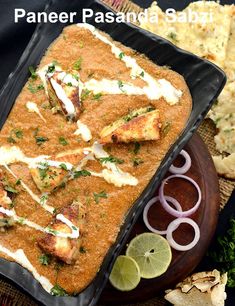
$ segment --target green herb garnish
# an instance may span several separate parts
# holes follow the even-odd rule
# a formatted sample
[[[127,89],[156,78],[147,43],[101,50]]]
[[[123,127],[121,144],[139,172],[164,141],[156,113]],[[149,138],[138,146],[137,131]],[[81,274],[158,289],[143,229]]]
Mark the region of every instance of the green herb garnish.
[[[99,159],[101,163],[105,163],[109,162],[113,163],[122,164],[124,163],[124,160],[117,158],[113,156],[108,156],[110,157],[101,158]]]
[[[144,163],[144,161],[142,159],[138,158],[133,158],[132,160],[134,168],[135,167],[139,166],[139,165]]]
[[[22,139],[23,137],[23,131],[19,129],[15,129],[17,130],[14,130],[14,132],[16,136],[18,139]]]
[[[82,92],[81,99],[81,101],[83,101],[88,97],[91,92],[90,90],[86,89],[85,88]]]
[[[62,163],[61,165],[60,163],[60,168],[67,171],[68,170],[66,164]]]
[[[141,147],[141,144],[138,142],[135,142],[134,144],[134,148],[133,152],[136,156],[139,152]]]
[[[163,128],[161,133],[164,135],[162,136],[166,136],[169,132],[172,126],[172,123],[170,122],[166,122]]]
[[[98,94],[93,95],[93,100],[100,100],[101,96],[102,98],[102,93],[98,93]]]
[[[93,193],[95,202],[98,204],[101,198],[108,198],[108,196],[106,192],[104,191],[103,191],[99,193]]]
[[[79,250],[81,254],[82,252],[83,254],[86,253],[86,250],[82,245]]]
[[[123,88],[124,87],[124,83],[120,80],[118,82],[118,86],[121,91],[124,92],[125,92]]]
[[[122,59],[123,59],[124,55],[125,56],[124,52],[122,52],[119,54],[119,58]]]
[[[41,264],[47,266],[51,263],[51,256],[46,254],[42,254],[38,259]]]
[[[143,70],[140,74],[141,77],[144,77],[145,74]]]
[[[73,64],[73,68],[76,70],[80,71],[81,69],[82,61],[82,57],[81,57]]]
[[[35,80],[37,79],[37,75],[35,70],[33,66],[29,66],[29,71],[31,75],[31,77],[34,81]]]
[[[36,144],[39,146],[43,144],[47,141],[48,141],[50,140],[46,137],[40,136],[35,136]]]
[[[34,85],[31,83],[29,83],[28,86],[29,91],[32,93],[37,93],[39,91],[44,89],[44,88],[43,84],[35,85]]]
[[[178,42],[177,35],[175,32],[171,32],[166,36],[175,42]]]
[[[41,205],[45,205],[45,203],[46,203],[48,199],[48,195],[47,194],[43,194],[40,198],[40,203]]]
[[[4,186],[4,189],[9,192],[12,193],[17,194],[18,192],[16,189],[9,185],[5,185],[7,186]]]
[[[68,141],[63,137],[61,137],[63,136],[59,137],[59,143],[64,146],[68,145]]]
[[[60,286],[57,284],[52,288],[50,293],[54,296],[68,296],[68,295],[64,289]]]
[[[91,173],[89,171],[85,170],[80,170],[82,171],[77,171],[73,172],[73,176],[75,179],[80,177],[84,177],[91,176]]]
[[[7,139],[8,142],[11,143],[16,143],[16,140],[11,136],[10,135]]]

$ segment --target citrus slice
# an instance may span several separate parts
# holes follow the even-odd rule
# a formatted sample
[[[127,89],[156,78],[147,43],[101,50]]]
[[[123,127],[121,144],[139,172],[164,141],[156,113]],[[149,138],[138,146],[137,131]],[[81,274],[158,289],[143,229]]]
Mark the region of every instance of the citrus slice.
[[[121,255],[122,256],[118,256],[115,262],[111,273],[109,279],[112,285],[117,289],[121,291],[128,291],[132,290],[136,288],[140,281],[140,270],[137,263],[132,258],[127,256]]]
[[[128,247],[126,251],[126,255],[134,259],[137,263],[140,269],[140,274],[142,278],[151,279],[159,276],[165,273],[171,262],[172,258],[172,254],[170,246],[166,239],[159,235],[152,233],[144,233],[137,236],[130,242]]]

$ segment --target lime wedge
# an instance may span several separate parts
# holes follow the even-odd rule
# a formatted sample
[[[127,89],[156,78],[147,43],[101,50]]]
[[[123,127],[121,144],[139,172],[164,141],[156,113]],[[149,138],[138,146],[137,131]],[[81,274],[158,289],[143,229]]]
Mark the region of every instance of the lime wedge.
[[[128,291],[132,290],[137,287],[140,281],[140,271],[138,266],[134,259],[131,258],[127,256],[118,256],[115,262],[111,273],[109,279],[112,285],[117,289],[121,291]]]
[[[140,269],[140,274],[142,278],[149,279],[157,277],[165,273],[170,264],[172,259],[172,255],[170,246],[166,239],[159,235],[152,233],[144,233],[137,236],[130,242],[128,247],[126,251],[126,255],[134,259],[137,263]]]

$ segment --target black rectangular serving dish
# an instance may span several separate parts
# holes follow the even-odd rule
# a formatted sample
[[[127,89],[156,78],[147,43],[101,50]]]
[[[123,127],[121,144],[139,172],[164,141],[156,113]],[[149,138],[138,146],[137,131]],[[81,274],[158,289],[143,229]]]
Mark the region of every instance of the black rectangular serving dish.
[[[73,297],[55,297],[46,292],[34,278],[31,273],[16,263],[0,259],[0,274],[15,283],[33,297],[39,302],[45,305],[67,305],[71,306],[80,305],[84,306],[89,305],[95,305],[105,285],[115,259],[124,245],[132,228],[143,209],[145,204],[152,196],[157,187],[166,173],[169,167],[180,151],[190,138],[201,122],[225,85],[226,80],[226,76],[219,68],[205,60],[201,59],[196,56],[177,48],[168,41],[146,31],[129,24],[95,24],[93,19],[88,21],[99,29],[107,33],[115,40],[122,42],[123,44],[144,54],[154,62],[159,65],[168,65],[174,70],[183,75],[190,89],[193,100],[193,108],[186,127],[176,142],[166,155],[159,168],[150,182],[142,194],[133,205],[126,217],[115,244],[111,248],[106,256],[100,269],[92,283],[82,292],[78,295]],[[49,45],[57,38],[66,24],[57,23],[53,24],[43,24],[38,26],[30,42],[22,56],[15,70],[9,77],[7,82],[0,93],[0,127],[2,127],[16,99],[28,77],[28,68],[30,65],[37,66]],[[77,12],[79,13],[75,22],[81,22],[82,8],[91,8],[95,11],[107,12],[110,9],[98,0],[71,0],[67,1],[55,0],[51,0],[46,7],[47,12],[53,11],[60,12]]]

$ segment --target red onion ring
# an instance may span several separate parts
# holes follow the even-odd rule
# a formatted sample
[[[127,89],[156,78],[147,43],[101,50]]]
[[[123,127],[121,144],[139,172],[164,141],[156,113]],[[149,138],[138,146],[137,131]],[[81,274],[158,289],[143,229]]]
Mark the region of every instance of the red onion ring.
[[[178,218],[170,223],[167,229],[167,233],[166,237],[168,241],[172,248],[179,251],[187,251],[193,248],[198,242],[200,238],[200,231],[199,227],[196,222],[189,218]],[[176,242],[173,237],[173,233],[178,227],[178,226],[183,223],[186,223],[192,226],[194,230],[195,234],[193,241],[187,245],[181,245]]]
[[[191,215],[196,212],[200,205],[202,197],[200,188],[196,182],[192,179],[184,175],[177,174],[175,175],[170,176],[163,181],[160,187],[159,192],[159,198],[162,205],[167,212],[177,218],[187,217]],[[186,180],[190,182],[194,185],[198,192],[198,199],[195,205],[190,209],[186,211],[180,212],[171,207],[166,200],[166,198],[164,194],[164,187],[167,182],[171,179],[173,179],[174,178],[181,178]]]
[[[191,168],[191,164],[192,164],[190,155],[184,150],[183,150],[179,153],[183,156],[185,160],[185,164],[181,167],[176,167],[172,164],[169,170],[170,173],[175,174],[184,174]]]
[[[143,220],[146,226],[151,232],[161,235],[165,235],[167,234],[167,230],[163,231],[158,230],[152,227],[149,222],[148,219],[148,212],[151,206],[156,203],[156,202],[160,200],[159,197],[159,196],[152,198],[147,204],[144,209],[143,214]],[[175,199],[171,197],[167,196],[165,196],[165,199],[174,205],[177,210],[181,212],[182,212],[182,208],[178,201]]]

